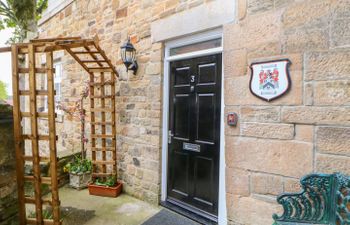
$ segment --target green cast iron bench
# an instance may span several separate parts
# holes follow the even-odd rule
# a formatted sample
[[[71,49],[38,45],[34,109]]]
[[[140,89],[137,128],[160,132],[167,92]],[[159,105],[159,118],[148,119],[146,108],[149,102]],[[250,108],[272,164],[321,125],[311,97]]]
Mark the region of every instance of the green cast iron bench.
[[[311,174],[304,177],[300,180],[302,191],[298,193],[285,193],[277,197],[277,202],[283,206],[283,214],[279,216],[276,214],[273,215],[274,223],[273,225],[297,225],[316,224],[321,225],[325,224],[330,225],[350,225],[350,177],[339,173],[332,174]]]

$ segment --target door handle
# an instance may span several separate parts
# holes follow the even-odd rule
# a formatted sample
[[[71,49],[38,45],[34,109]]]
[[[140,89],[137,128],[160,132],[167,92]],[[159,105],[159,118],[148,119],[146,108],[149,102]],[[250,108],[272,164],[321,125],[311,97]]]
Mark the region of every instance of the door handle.
[[[172,137],[174,136],[171,130],[169,130],[168,133],[168,144],[171,144],[172,142]]]

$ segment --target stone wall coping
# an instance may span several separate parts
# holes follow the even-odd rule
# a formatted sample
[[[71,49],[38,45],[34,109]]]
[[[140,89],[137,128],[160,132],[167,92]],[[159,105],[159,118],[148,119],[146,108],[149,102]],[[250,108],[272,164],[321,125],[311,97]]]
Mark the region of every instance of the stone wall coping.
[[[61,11],[65,8],[70,4],[76,0],[62,0],[61,3],[56,6],[52,8],[47,8],[44,12],[41,19],[38,22],[39,27],[41,25],[47,21]]]

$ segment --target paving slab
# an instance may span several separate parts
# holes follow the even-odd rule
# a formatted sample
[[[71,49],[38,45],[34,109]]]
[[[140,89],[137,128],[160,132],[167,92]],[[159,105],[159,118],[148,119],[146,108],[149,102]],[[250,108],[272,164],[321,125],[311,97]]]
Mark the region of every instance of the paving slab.
[[[103,225],[140,225],[151,217],[159,212],[161,208],[147,203],[125,194],[120,195],[118,198],[112,198],[95,196],[89,195],[88,190],[87,189],[79,191],[68,187],[62,187],[59,191],[62,209],[63,225]]]

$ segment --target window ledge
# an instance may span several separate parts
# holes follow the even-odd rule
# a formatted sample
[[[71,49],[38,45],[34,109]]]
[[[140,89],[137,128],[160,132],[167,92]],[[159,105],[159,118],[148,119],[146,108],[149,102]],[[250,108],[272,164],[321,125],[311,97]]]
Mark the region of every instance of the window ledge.
[[[61,3],[54,7],[46,9],[43,14],[41,19],[38,22],[39,27],[41,25],[47,21],[61,11],[74,1],[76,0],[63,0]]]

